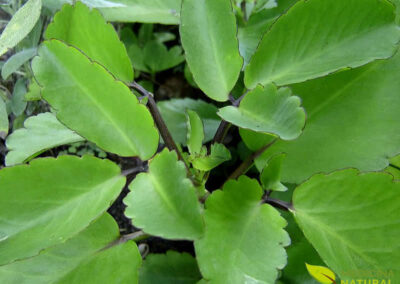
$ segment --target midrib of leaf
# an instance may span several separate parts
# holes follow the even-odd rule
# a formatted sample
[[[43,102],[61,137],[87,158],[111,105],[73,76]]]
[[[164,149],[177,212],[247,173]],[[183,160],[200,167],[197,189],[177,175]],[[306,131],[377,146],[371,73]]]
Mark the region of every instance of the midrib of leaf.
[[[337,232],[333,230],[323,222],[319,221],[318,219],[314,218],[309,215],[304,211],[298,210],[294,211],[296,217],[296,215],[301,215],[302,218],[308,220],[311,225],[312,223],[314,228],[318,228],[323,229],[322,232],[325,232],[333,238],[337,240],[350,250],[352,251],[362,259],[364,260],[373,267],[379,270],[381,269],[377,263],[371,258],[366,255],[354,244],[342,237]],[[354,263],[353,258],[349,257],[349,259],[353,261],[353,265]],[[356,267],[358,266],[353,266]]]
[[[95,107],[101,111],[108,120],[114,127],[120,135],[121,137],[131,149],[134,152],[139,154],[139,153],[133,140],[130,139],[123,130],[119,127],[119,123],[115,121],[109,114],[101,105],[86,87],[80,82],[78,77],[72,72],[63,66],[63,64],[58,60],[55,61],[59,63],[57,68],[64,70],[68,74],[71,79],[78,83],[77,86],[86,94],[90,101],[94,103]],[[109,75],[108,71],[104,67],[97,63],[92,61],[84,54],[72,47],[67,45],[67,47],[72,49],[75,52],[79,52],[87,58],[92,66],[97,67],[97,66],[103,71]],[[58,59],[58,57],[51,52],[49,52],[50,56],[54,59]],[[113,78],[112,80],[116,83],[123,84],[123,86],[127,88],[122,82],[118,81]],[[77,130],[76,133],[80,134]],[[59,87],[58,89],[63,88]]]
[[[88,191],[86,187],[59,187],[67,190],[76,189],[83,189],[86,191],[82,194],[76,195],[75,197],[62,202],[62,206],[55,207],[50,209],[46,211],[46,214],[38,216],[38,218],[32,219],[30,221],[26,226],[20,227],[15,231],[9,235],[9,237],[5,240],[8,240],[22,232],[30,229],[34,227],[38,224],[44,223],[48,220],[48,215],[57,216],[59,212],[65,211],[69,208],[75,208],[78,206],[73,206],[74,203],[80,204],[82,199],[86,199],[86,197],[94,194],[99,195],[96,189],[99,188],[105,188],[101,191],[107,190],[117,184],[119,180],[120,176],[118,175],[98,184],[92,187],[91,186],[92,190]]]
[[[275,130],[275,132],[278,127],[278,125],[271,119],[266,118],[262,116],[260,116],[248,110],[243,108],[243,109],[238,108],[239,112],[243,112],[244,114],[252,119],[253,119],[256,124],[260,123],[262,125],[268,124],[267,128],[268,127],[274,128]]]

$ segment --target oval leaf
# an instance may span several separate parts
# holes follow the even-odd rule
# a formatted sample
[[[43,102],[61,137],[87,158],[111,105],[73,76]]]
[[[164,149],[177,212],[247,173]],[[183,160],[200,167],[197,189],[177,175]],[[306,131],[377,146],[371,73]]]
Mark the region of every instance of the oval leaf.
[[[88,226],[95,218],[102,214],[117,197],[125,184],[125,178],[121,176],[119,167],[109,161],[87,156],[82,158],[70,156],[63,156],[56,159],[46,158],[34,160],[28,165],[22,165],[9,168],[3,168],[0,173],[0,228],[0,266],[15,260],[32,256],[36,254],[41,250],[64,241]]]
[[[221,0],[206,0],[202,1],[194,0],[184,0],[182,6],[180,31],[182,44],[186,53],[186,59],[196,83],[205,93],[209,97],[217,101],[226,101],[230,92],[238,79],[243,64],[243,60],[239,53],[238,39],[236,35],[237,31],[235,17],[232,10],[231,1]]]
[[[254,88],[258,83],[265,84],[273,82],[279,85],[285,85],[323,76],[345,67],[357,67],[377,59],[387,58],[393,55],[400,37],[400,30],[395,23],[394,6],[387,0],[299,0],[286,14],[282,15],[264,36],[245,73],[245,83],[248,88]]]
[[[259,86],[246,95],[241,102],[239,107],[230,106],[222,108],[218,111],[218,115],[223,119],[239,127],[252,130],[258,132],[274,134],[285,140],[292,140],[298,137],[301,133],[305,123],[305,112],[300,106],[300,99],[295,96],[291,96],[291,91],[287,88],[282,88],[278,90],[274,85],[270,84],[265,87]]]
[[[204,135],[204,130],[203,123],[201,119],[196,112],[195,112],[191,110],[187,110],[187,122],[188,134],[187,143],[189,150],[191,154],[199,154],[203,145]]]
[[[228,283],[232,284],[253,283],[274,283],[278,275],[277,269],[282,269],[286,264],[286,255],[284,247],[290,244],[289,236],[283,229],[286,225],[286,221],[280,216],[279,212],[269,205],[260,205],[263,192],[257,181],[241,175],[238,181],[230,180],[224,186],[223,190],[214,191],[206,201],[205,220],[205,234],[202,239],[195,241],[196,256],[203,276],[214,283]]]
[[[15,54],[8,59],[5,63],[1,69],[1,75],[4,80],[6,80],[10,75],[16,71],[25,63],[33,57],[34,57],[37,51],[36,48],[28,48],[30,49],[25,49]]]
[[[29,117],[24,123],[24,127],[15,131],[7,138],[6,143],[7,148],[9,151],[6,156],[5,163],[8,166],[22,163],[28,159],[33,158],[37,155],[48,149],[62,145],[83,141],[84,139],[60,123],[54,115],[50,113],[43,113],[36,116]]]
[[[42,97],[56,109],[57,117],[60,121],[86,139],[95,143],[104,150],[123,156],[138,156],[144,160],[148,159],[157,151],[159,136],[150,113],[146,107],[138,102],[137,98],[133,95],[127,86],[117,81],[101,66],[91,61],[79,51],[57,40],[51,40],[44,43],[39,50],[39,57],[34,58],[32,65],[36,78],[42,87]]]
[[[327,175],[321,174],[316,175],[296,189],[293,196],[294,214],[305,235],[331,269],[340,276],[341,280],[366,279],[365,271],[375,272],[390,273],[393,280],[400,279],[400,250],[398,244],[398,237],[400,233],[400,184],[393,181],[391,175],[383,173],[370,173],[362,174],[352,168]]]
[[[111,73],[119,79],[123,81],[131,82],[133,79],[133,71],[129,57],[123,43],[119,41],[118,35],[111,24],[107,24],[98,10],[95,9],[91,10],[81,2],[77,2],[74,6],[68,5],[64,5],[61,11],[57,12],[54,18],[53,23],[49,25],[46,31],[46,39],[58,39],[77,48],[88,56],[92,60],[97,62],[102,65]]]
[[[335,275],[331,270],[325,267],[321,266],[310,265],[306,263],[306,267],[310,275],[320,283],[325,284],[330,284],[335,283],[336,276]]]
[[[132,219],[132,223],[137,227],[142,228],[146,233],[170,239],[185,239],[192,240],[201,236],[203,231],[203,225],[200,213],[200,208],[195,189],[192,183],[186,176],[186,171],[183,162],[177,160],[177,156],[175,152],[169,152],[166,148],[150,162],[148,173],[139,174],[129,186],[131,193],[123,200],[127,207],[125,215]]]

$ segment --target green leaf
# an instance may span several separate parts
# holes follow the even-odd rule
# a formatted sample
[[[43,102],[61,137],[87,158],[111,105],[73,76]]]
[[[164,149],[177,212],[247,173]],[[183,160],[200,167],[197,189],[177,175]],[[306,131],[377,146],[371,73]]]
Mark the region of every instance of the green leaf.
[[[54,115],[50,113],[43,113],[36,116],[29,117],[24,123],[24,128],[19,129],[12,133],[7,139],[6,144],[9,151],[6,156],[5,163],[8,166],[19,164],[33,158],[46,150],[59,146],[76,142],[84,141],[84,139],[60,123]]]
[[[364,171],[372,171],[384,169],[388,164],[388,157],[392,157],[400,152],[400,118],[398,114],[400,106],[400,82],[396,74],[400,73],[400,54],[396,54],[393,58],[385,61],[379,61],[357,69],[342,72],[320,79],[292,86],[293,91],[302,99],[302,103],[307,113],[307,124],[303,133],[297,140],[288,142],[280,141],[276,143],[261,156],[256,162],[258,167],[262,169],[265,162],[272,154],[285,152],[287,156],[283,163],[282,170],[282,181],[298,184],[317,172],[329,172],[339,169],[354,167]]]
[[[194,284],[201,279],[201,276],[195,259],[189,253],[180,253],[173,251],[167,251],[166,254],[149,254],[146,258],[140,271],[140,284],[153,284],[157,283],[168,284]]]
[[[179,46],[175,46],[168,50],[164,44],[154,40],[147,42],[145,46],[142,54],[143,58],[143,62],[146,66],[146,69],[153,73],[154,73],[166,70],[176,66],[183,62],[185,58],[182,53],[182,48]],[[136,57],[131,57],[134,62]],[[141,59],[138,61],[141,62]]]
[[[13,92],[11,100],[11,109],[13,113],[17,116],[19,116],[25,111],[27,104],[25,100],[25,96],[26,92],[27,92],[25,83],[25,79],[19,78],[16,82],[14,86]]]
[[[189,150],[190,154],[199,154],[201,151],[203,143],[204,137],[204,129],[202,120],[196,112],[191,110],[187,110],[187,124],[188,134],[187,143]]]
[[[88,56],[92,60],[104,66],[110,72],[120,80],[130,82],[133,80],[133,72],[130,60],[124,45],[120,42],[117,34],[112,25],[106,23],[100,12],[95,9],[91,10],[81,2],[77,2],[74,6],[68,5],[64,5],[61,11],[55,15],[53,23],[48,26],[46,33],[46,39],[58,39],[77,48]]]
[[[36,23],[39,19],[42,5],[41,0],[29,0],[14,14],[12,18],[8,23],[6,27],[0,37],[0,56],[7,52],[11,48],[15,47],[21,40],[25,38],[34,27]]]
[[[102,160],[88,156],[82,158],[71,156],[63,156],[56,159],[52,158],[45,158],[34,160],[28,165],[23,165],[5,168],[0,171],[0,222],[0,266],[16,260],[33,256],[37,254],[43,249],[63,242],[89,225],[92,221],[103,213],[117,197],[125,184],[125,178],[121,176],[119,167],[107,160]]]
[[[200,207],[193,184],[186,176],[186,171],[183,162],[177,160],[177,156],[175,152],[169,152],[166,148],[152,160],[150,161],[149,172],[139,174],[129,186],[130,192],[123,202],[128,206],[125,212],[126,216],[132,219],[132,223],[137,227],[141,228],[147,233],[169,239],[185,239],[192,240],[201,236],[203,232],[203,224],[200,212]]]
[[[5,80],[13,73],[18,70],[21,66],[32,58],[36,54],[37,50],[36,48],[28,48],[30,49],[25,49],[15,54],[8,59],[3,66],[1,70],[1,74],[3,79]]]
[[[295,190],[293,198],[294,212],[296,219],[307,238],[316,249],[329,268],[339,275],[342,280],[363,279],[368,278],[364,271],[379,271],[387,273],[391,271],[393,280],[400,278],[400,250],[398,244],[398,237],[400,233],[400,184],[392,181],[392,176],[384,173],[367,173],[363,174],[353,168],[332,173],[328,175],[320,174],[314,176]]]
[[[180,31],[182,44],[186,53],[186,59],[195,80],[200,89],[202,89],[207,96],[217,101],[226,101],[230,92],[238,79],[243,64],[243,60],[239,53],[236,23],[232,8],[230,1],[222,0],[207,0],[203,1],[193,0],[184,0],[182,6]]]
[[[56,110],[58,119],[64,124],[86,139],[95,143],[104,150],[123,156],[138,156],[144,160],[148,159],[157,151],[159,136],[150,113],[146,107],[138,102],[137,98],[133,95],[127,86],[116,80],[100,65],[91,61],[79,51],[57,40],[51,40],[44,43],[39,50],[39,57],[34,58],[32,65],[36,78],[42,87],[42,96]]]
[[[279,154],[270,158],[267,164],[262,171],[260,176],[260,180],[264,189],[268,190],[281,191],[285,191],[288,189],[280,182],[281,178],[281,166],[286,154]]]
[[[229,150],[222,144],[215,143],[217,144],[211,144],[211,151],[210,155],[203,157],[197,157],[193,159],[192,163],[193,167],[199,170],[204,171],[209,171],[214,168],[226,161],[228,161],[231,159],[231,155]]]
[[[30,83],[28,89],[28,91],[25,95],[25,101],[36,101],[41,100],[41,89],[36,80],[33,78]]]
[[[5,139],[8,134],[9,127],[9,123],[7,109],[6,104],[3,99],[4,98],[0,98],[0,137],[1,139]]]
[[[300,99],[295,96],[291,96],[291,91],[287,88],[282,88],[278,90],[274,85],[270,84],[264,87],[260,85],[245,96],[241,102],[239,107],[230,106],[222,108],[217,113],[222,119],[242,128],[249,129],[257,132],[274,134],[285,140],[292,140],[297,138],[301,133],[305,123],[305,112],[300,106]]]
[[[284,249],[290,242],[289,236],[283,229],[286,225],[286,221],[281,217],[278,211],[269,205],[261,205],[261,200],[263,192],[257,181],[242,175],[237,181],[231,179],[225,184],[223,190],[214,191],[206,201],[205,220],[205,234],[203,238],[195,241],[196,254],[200,269],[204,278],[214,283],[228,283],[233,284],[238,283],[273,283],[278,275],[277,269],[282,269],[286,263],[286,254]]]
[[[393,176],[395,180],[400,180],[400,155],[394,156],[396,157],[391,158],[389,162],[390,162],[389,166],[385,169],[385,171],[393,175]]]
[[[213,104],[207,103],[201,100],[195,100],[188,98],[182,99],[174,99],[165,101],[161,101],[157,103],[163,118],[166,123],[168,128],[172,134],[175,141],[186,146],[187,141],[186,112],[188,110],[194,111],[199,115],[203,122],[205,135],[203,143],[208,142],[213,139],[215,133],[219,126],[221,120],[216,113],[218,109]]]
[[[246,69],[245,76],[245,83],[248,88],[254,88],[258,83],[265,84],[273,82],[279,85],[285,85],[323,76],[343,68],[360,66],[377,59],[387,58],[393,55],[400,37],[400,30],[395,23],[394,6],[387,0],[300,0],[285,14],[279,18],[265,35]]]
[[[130,242],[103,250],[108,244],[116,240],[119,236],[119,231],[117,225],[111,216],[106,213],[89,225],[86,229],[64,243],[59,244],[43,251],[37,256],[8,264],[0,267],[0,282],[5,283],[34,284],[51,283],[137,283],[138,275],[138,268],[141,262],[141,257],[135,244]]]

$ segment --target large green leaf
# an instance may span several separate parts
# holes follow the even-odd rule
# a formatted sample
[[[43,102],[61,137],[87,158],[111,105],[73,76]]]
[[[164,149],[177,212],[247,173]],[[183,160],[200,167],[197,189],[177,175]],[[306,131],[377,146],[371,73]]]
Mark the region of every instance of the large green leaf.
[[[153,284],[157,283],[168,284],[196,284],[201,278],[201,277],[195,258],[187,253],[180,253],[173,251],[167,251],[166,254],[151,254],[147,256],[140,271],[140,284]]]
[[[236,35],[237,31],[235,18],[230,1],[222,0],[206,0],[202,1],[194,0],[184,0],[182,6],[180,31],[182,43],[186,53],[186,59],[197,85],[211,98],[218,101],[226,101],[230,92],[238,79],[243,64],[243,60],[239,53],[238,39]]]
[[[133,80],[133,71],[129,57],[123,43],[119,41],[118,36],[112,25],[106,23],[99,11],[95,9],[91,10],[81,2],[77,2],[74,6],[68,5],[64,5],[61,11],[55,15],[53,23],[49,25],[46,31],[46,38],[49,39],[55,38],[63,41],[77,48],[86,54],[92,60],[97,62],[102,65],[110,72],[119,79],[125,81],[129,82]]]
[[[245,83],[248,88],[253,88],[259,83],[265,84],[273,82],[279,85],[285,85],[323,76],[342,68],[360,66],[376,59],[388,58],[395,52],[397,43],[400,38],[400,30],[395,23],[394,6],[387,0],[300,0],[285,14],[279,18],[264,37],[246,69],[245,76]]]
[[[141,258],[138,250],[135,244],[131,242],[116,246],[103,250],[107,245],[116,240],[119,236],[118,226],[110,215],[104,214],[97,220],[91,224],[86,229],[64,243],[59,244],[43,251],[37,256],[14,262],[0,267],[0,283],[17,284],[69,283],[137,283],[138,275],[138,269],[141,262]]]
[[[121,156],[138,156],[144,160],[148,159],[155,153],[158,146],[159,136],[150,113],[146,107],[138,102],[137,98],[133,95],[127,86],[118,81],[101,66],[91,61],[83,54],[74,48],[68,46],[57,40],[46,41],[39,49],[39,57],[34,58],[32,65],[36,78],[42,87],[42,96],[52,107],[56,109],[57,117],[60,121],[86,139],[95,143],[104,150],[115,153]]]
[[[305,112],[300,106],[300,99],[295,96],[291,96],[291,91],[287,88],[282,88],[278,90],[274,85],[270,84],[264,87],[260,85],[245,96],[241,102],[239,107],[229,106],[220,109],[218,114],[222,119],[240,127],[258,132],[274,134],[285,140],[292,140],[298,137],[301,133],[305,123]]]
[[[30,49],[25,49],[15,54],[8,59],[5,63],[1,69],[1,75],[4,80],[6,80],[10,75],[16,71],[25,63],[29,60],[35,55],[37,51],[36,48],[28,48]]]
[[[203,276],[212,283],[228,283],[232,284],[253,283],[273,283],[278,275],[277,269],[282,269],[286,264],[286,254],[284,249],[290,242],[289,236],[283,229],[286,225],[286,221],[281,217],[278,211],[269,205],[261,205],[261,199],[263,192],[257,181],[242,175],[238,180],[230,180],[224,186],[223,190],[214,191],[206,201],[205,220],[205,234],[202,239],[195,241],[196,256]]]
[[[181,4],[181,0],[81,0],[82,2],[90,7],[99,9],[108,21],[123,22],[138,22],[149,23],[172,24],[179,24],[179,15]],[[68,3],[72,4],[73,0],[43,0],[43,5],[53,11],[60,9],[63,4]]]
[[[29,0],[15,13],[0,36],[0,56],[7,52],[11,48],[15,47],[19,42],[25,38],[34,27],[36,23],[40,18],[41,8],[42,5],[41,0]]]
[[[142,228],[146,233],[170,239],[187,239],[192,240],[201,236],[203,232],[203,222],[200,213],[200,207],[193,184],[186,176],[186,171],[183,162],[178,161],[176,152],[169,152],[166,148],[150,162],[148,173],[140,173],[129,186],[130,192],[123,202],[128,206],[125,212],[126,216],[132,219],[132,223],[137,227]]]
[[[50,113],[43,113],[36,116],[29,117],[24,123],[24,127],[15,131],[7,138],[6,142],[7,148],[9,151],[6,156],[5,165],[10,166],[22,163],[28,159],[36,156],[46,150],[54,147],[81,141],[84,141],[84,139],[60,123],[54,115]]]
[[[377,272],[391,272],[392,283],[399,283],[400,275],[400,247],[397,242],[400,232],[400,184],[393,181],[391,175],[383,173],[369,173],[363,174],[354,169],[349,169],[327,175],[321,174],[316,175],[296,189],[293,197],[294,215],[305,235],[321,256],[328,266],[344,280],[361,279],[370,279],[364,271]]]
[[[307,123],[302,135],[295,141],[285,142],[281,141],[272,146],[258,161],[258,165],[261,169],[265,161],[272,154],[278,152],[286,152],[287,156],[283,163],[282,179],[287,182],[300,183],[316,172],[326,172],[349,167],[354,167],[363,171],[380,170],[388,166],[388,158],[396,155],[400,150],[400,118],[399,114],[400,104],[400,82],[397,75],[400,71],[400,54],[398,54],[389,60],[376,62],[364,67],[332,75],[328,77],[292,86],[293,92],[300,96],[304,107],[307,113]]]
[[[94,219],[102,214],[118,196],[125,183],[125,178],[121,176],[119,167],[109,161],[87,156],[82,158],[71,156],[63,156],[57,159],[51,158],[46,158],[34,160],[30,164],[4,168],[0,172],[0,266],[18,259],[34,256],[43,249],[65,241],[89,225]]]
[[[205,135],[203,143],[205,143],[212,140],[221,121],[217,114],[217,108],[213,104],[207,103],[201,100],[195,100],[188,98],[183,99],[174,99],[166,101],[161,101],[157,103],[163,118],[172,134],[175,141],[186,146],[187,139],[186,110],[193,110],[199,115],[203,122]]]

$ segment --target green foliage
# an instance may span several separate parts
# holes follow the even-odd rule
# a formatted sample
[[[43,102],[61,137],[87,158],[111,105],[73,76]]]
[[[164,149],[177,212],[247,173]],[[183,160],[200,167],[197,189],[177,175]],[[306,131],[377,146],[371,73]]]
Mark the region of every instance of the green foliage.
[[[41,0],[29,0],[26,4],[19,9],[13,16],[2,33],[0,37],[0,56],[7,52],[11,48],[15,47],[19,42],[25,38],[34,27],[36,23],[39,19],[42,5]]]
[[[187,61],[196,83],[205,93],[209,97],[217,101],[224,101],[228,100],[228,95],[234,86],[238,78],[243,62],[238,49],[238,41],[236,35],[236,24],[230,1],[220,0],[207,0],[203,1],[191,0],[184,0],[182,6],[180,30],[181,38],[185,52]]]
[[[19,129],[12,133],[7,139],[6,144],[9,151],[6,156],[5,164],[8,166],[19,164],[33,158],[44,151],[58,146],[76,142],[83,141],[84,139],[60,123],[54,115],[50,113],[44,113],[28,118],[24,123],[24,128]],[[29,140],[29,144],[25,142]]]
[[[400,91],[399,16],[399,0],[393,5],[387,0],[44,0],[42,10],[40,0],[10,0],[0,4],[1,14],[9,15],[10,20],[0,20],[0,65],[3,80],[0,84],[0,139],[0,151],[4,164],[0,165],[0,283],[228,283],[303,284],[352,282],[397,284],[399,279],[400,191],[397,181],[400,176]]]
[[[150,163],[148,173],[139,174],[129,186],[131,193],[123,200],[127,207],[125,214],[130,218],[135,226],[141,228],[147,233],[156,235],[171,239],[184,239],[193,240],[199,238],[203,232],[203,225],[200,213],[200,207],[198,203],[194,186],[186,176],[185,168],[182,162],[177,160],[176,153],[164,150],[153,159]],[[153,208],[150,213],[147,208]]]
[[[320,174],[313,177],[295,190],[294,197],[294,216],[308,239],[331,269],[332,269],[344,280],[358,279],[364,277],[361,271],[389,271],[393,272],[392,279],[400,279],[400,251],[397,245],[400,232],[399,220],[400,216],[400,184],[393,182],[391,175],[380,173],[361,173],[353,168],[326,175]]]

